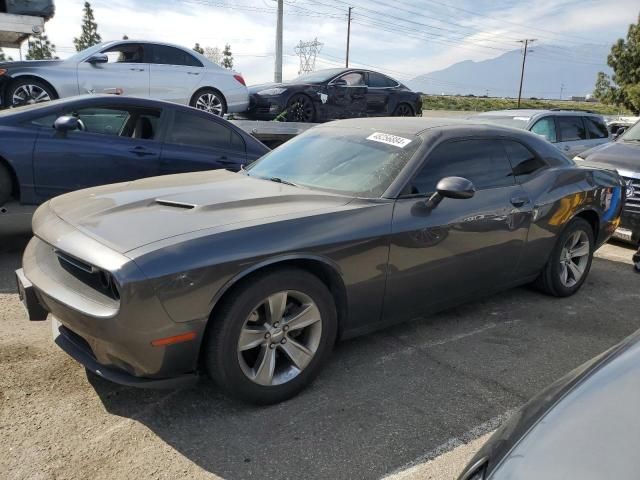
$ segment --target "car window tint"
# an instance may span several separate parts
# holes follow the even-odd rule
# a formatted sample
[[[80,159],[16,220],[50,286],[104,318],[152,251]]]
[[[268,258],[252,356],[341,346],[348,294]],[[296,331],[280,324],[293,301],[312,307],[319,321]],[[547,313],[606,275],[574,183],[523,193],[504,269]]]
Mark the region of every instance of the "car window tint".
[[[397,82],[384,75],[374,72],[368,72],[368,86],[374,88],[385,88],[397,86]]]
[[[350,72],[339,78],[347,83],[347,86],[365,86],[364,75],[359,72]]]
[[[606,138],[609,136],[607,128],[605,124],[598,119],[593,117],[584,117],[584,121],[589,135],[589,138],[593,139]]]
[[[143,44],[121,44],[110,48],[102,52],[108,57],[108,63],[144,63],[145,57],[145,50]]]
[[[547,167],[546,163],[526,147],[519,142],[508,140],[504,140],[503,143],[512,167],[513,172],[519,182],[525,182],[533,175],[539,171]]]
[[[557,141],[556,129],[554,120],[550,117],[546,117],[541,119],[535,123],[531,130],[532,132],[545,137],[548,141],[553,142]]]
[[[564,142],[571,141],[583,140],[587,138],[586,131],[581,118],[579,117],[559,116],[556,120],[558,125],[560,140]]]
[[[204,118],[200,116],[176,111],[173,126],[170,130],[167,137],[167,142],[174,144],[206,147],[213,148],[231,148],[238,149],[238,134],[234,132],[229,128],[217,121]]]
[[[477,190],[514,185],[513,173],[505,151],[500,141],[490,140],[462,140],[441,144],[429,155],[424,166],[412,183],[412,193],[430,194],[435,191],[437,183],[442,179],[449,176],[459,176],[471,180]]]
[[[115,136],[119,135],[125,124],[131,115],[127,110],[106,108],[86,108],[84,109],[78,109],[67,113],[67,115],[75,116],[81,123],[81,127],[77,129],[81,132]]]
[[[154,45],[151,51],[151,56],[150,63],[157,64],[161,64],[185,66],[203,67],[202,63],[192,55],[180,49],[174,47],[159,45]]]
[[[31,123],[40,127],[48,127],[53,128],[55,121],[55,120],[61,115],[53,113],[55,114],[51,114],[31,120],[30,124]]]

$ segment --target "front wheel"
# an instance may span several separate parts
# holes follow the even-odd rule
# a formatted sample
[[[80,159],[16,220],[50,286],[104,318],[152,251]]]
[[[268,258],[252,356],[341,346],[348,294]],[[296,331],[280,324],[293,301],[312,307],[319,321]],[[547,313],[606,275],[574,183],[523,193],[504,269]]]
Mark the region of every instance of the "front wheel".
[[[591,267],[595,246],[594,235],[591,225],[585,220],[581,218],[574,218],[568,225],[558,239],[555,247],[546,265],[535,283],[538,288],[547,294],[559,297],[564,297],[572,295],[578,291],[586,279]]]
[[[7,90],[5,104],[11,107],[16,107],[38,103],[47,102],[57,98],[55,91],[47,84],[39,80],[27,78],[23,80],[18,80],[12,83]]]
[[[204,344],[206,369],[214,381],[231,395],[244,401],[257,404],[270,404],[280,402],[292,397],[309,384],[318,373],[329,355],[336,337],[337,321],[335,304],[327,287],[315,276],[302,270],[288,268],[261,275],[248,280],[227,298],[211,320],[212,324]]]
[[[312,123],[315,119],[315,108],[311,99],[306,95],[302,94],[298,94],[291,97],[287,103],[287,121],[294,122]]]
[[[207,88],[199,91],[194,95],[190,102],[190,106],[218,116],[223,116],[227,111],[226,101],[223,95],[216,90]]]
[[[410,105],[405,103],[400,103],[396,108],[393,113],[393,116],[411,117],[415,116],[415,113],[413,109]]]

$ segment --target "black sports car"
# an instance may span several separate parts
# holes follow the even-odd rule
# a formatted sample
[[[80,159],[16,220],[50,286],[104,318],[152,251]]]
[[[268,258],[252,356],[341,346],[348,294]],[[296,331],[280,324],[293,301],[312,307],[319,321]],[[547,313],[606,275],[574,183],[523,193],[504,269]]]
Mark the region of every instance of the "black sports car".
[[[300,122],[323,122],[336,119],[377,116],[414,116],[422,113],[422,94],[412,91],[401,83],[381,73],[360,69],[333,68],[321,70],[300,76],[288,82],[263,84],[249,87],[250,93],[250,107],[246,114],[249,118],[268,120],[277,119]]]

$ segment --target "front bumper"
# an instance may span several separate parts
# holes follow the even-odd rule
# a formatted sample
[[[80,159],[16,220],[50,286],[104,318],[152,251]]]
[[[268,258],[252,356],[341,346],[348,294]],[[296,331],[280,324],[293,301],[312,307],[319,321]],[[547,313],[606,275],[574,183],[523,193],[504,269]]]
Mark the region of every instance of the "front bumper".
[[[171,319],[157,298],[152,288],[141,275],[136,278],[137,267],[131,263],[121,268],[120,274],[136,280],[121,287],[121,297],[116,300],[105,297],[85,283],[57,256],[54,247],[35,236],[27,246],[23,259],[23,268],[16,272],[20,292],[30,320],[44,320],[43,313],[50,313],[60,326],[56,342],[65,351],[91,371],[117,383],[128,385],[158,387],[164,384],[169,387],[188,383],[188,378],[194,379],[197,370],[200,347],[207,319],[177,323]],[[195,338],[185,342],[161,346],[153,346],[151,341],[195,332]]]
[[[246,116],[253,119],[262,120],[273,120],[286,109],[286,104],[282,96],[263,96],[253,93],[250,97],[250,102],[249,107],[245,113]]]
[[[621,218],[620,228],[626,229],[631,231],[631,238],[630,243],[637,245],[640,244],[640,214],[636,213],[632,213],[628,211],[623,211]]]
[[[6,92],[6,91],[11,80],[11,77],[7,74],[0,76],[0,109],[6,108],[5,102]]]

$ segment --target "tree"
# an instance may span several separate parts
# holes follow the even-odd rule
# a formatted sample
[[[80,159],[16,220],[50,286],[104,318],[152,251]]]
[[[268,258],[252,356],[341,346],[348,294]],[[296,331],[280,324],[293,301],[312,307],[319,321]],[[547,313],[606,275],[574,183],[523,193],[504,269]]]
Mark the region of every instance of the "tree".
[[[622,106],[636,113],[640,113],[640,14],[637,24],[630,24],[626,40],[620,39],[613,45],[607,60],[608,65],[613,69],[614,74],[610,77],[603,72],[598,72],[594,93],[594,97],[603,102]]]
[[[126,35],[123,35],[122,40],[129,40],[129,39],[128,35],[124,34]]]
[[[48,39],[46,35],[42,34],[38,34],[31,37],[28,41],[28,51],[26,57],[27,60],[43,60],[59,58],[55,56],[56,48]]]
[[[6,56],[4,52],[0,48],[0,62],[8,61],[12,61],[14,60],[10,57]]]
[[[85,2],[83,10],[84,12],[82,27],[82,32],[80,37],[73,39],[75,47],[78,52],[100,43],[103,40],[97,30],[98,26],[95,20],[93,10],[89,2]]]
[[[226,44],[224,49],[222,53],[223,54],[222,65],[224,68],[228,69],[232,69],[233,67],[233,58],[230,45]]]
[[[220,65],[222,61],[222,53],[218,47],[206,47],[205,50],[204,54],[207,59],[216,64]]]
[[[200,54],[204,54],[205,52],[203,48],[201,47],[199,43],[196,43],[193,49],[196,52]]]

